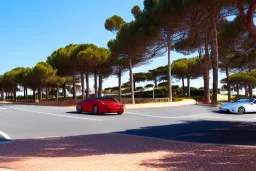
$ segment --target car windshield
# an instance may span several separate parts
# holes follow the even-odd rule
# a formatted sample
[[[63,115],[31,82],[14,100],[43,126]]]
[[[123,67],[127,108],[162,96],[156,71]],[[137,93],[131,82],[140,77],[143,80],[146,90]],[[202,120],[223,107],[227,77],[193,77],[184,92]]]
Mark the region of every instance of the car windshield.
[[[233,102],[254,102],[255,99],[249,98],[242,98],[244,99],[239,99]]]

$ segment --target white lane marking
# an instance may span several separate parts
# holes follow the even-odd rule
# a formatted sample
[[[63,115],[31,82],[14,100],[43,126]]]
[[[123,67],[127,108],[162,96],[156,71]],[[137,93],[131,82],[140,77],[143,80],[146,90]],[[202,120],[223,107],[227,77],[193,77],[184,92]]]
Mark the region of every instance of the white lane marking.
[[[0,136],[1,136],[8,140],[11,140],[11,138],[5,133],[1,131],[0,132]]]
[[[5,110],[6,110],[6,108],[0,107],[0,109]]]
[[[204,115],[210,114],[211,113],[206,113],[191,115],[179,116],[173,117],[159,116],[152,115],[146,114],[137,113],[131,112],[125,112],[126,114],[135,115],[143,116],[148,117],[156,118],[169,119],[183,118],[188,117],[194,117]]]
[[[13,107],[9,107],[9,108],[17,110],[24,111],[28,112],[41,114],[46,115],[56,116],[59,117],[63,117],[77,119],[87,120],[98,121],[103,121],[99,119],[88,118],[80,117],[72,116],[62,115],[58,114],[48,113],[36,111],[28,110],[15,108]]]

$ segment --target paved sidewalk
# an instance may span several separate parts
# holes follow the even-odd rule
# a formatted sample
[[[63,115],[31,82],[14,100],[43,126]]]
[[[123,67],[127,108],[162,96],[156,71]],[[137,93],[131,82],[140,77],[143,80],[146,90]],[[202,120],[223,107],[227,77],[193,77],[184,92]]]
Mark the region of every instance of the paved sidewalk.
[[[225,171],[229,170],[236,171],[249,171],[256,170],[256,147],[250,147],[224,146],[203,145],[192,143],[186,143],[169,141],[151,138],[117,134],[104,134],[100,135],[94,135],[70,137],[27,140],[19,140],[12,143],[0,145],[0,168],[6,168],[25,171],[113,171],[190,171]]]

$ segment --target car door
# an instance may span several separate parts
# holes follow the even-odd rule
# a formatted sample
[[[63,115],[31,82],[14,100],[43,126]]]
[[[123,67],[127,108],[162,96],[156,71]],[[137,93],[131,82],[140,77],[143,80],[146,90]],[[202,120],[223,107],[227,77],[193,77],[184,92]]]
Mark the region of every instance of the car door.
[[[94,101],[95,100],[87,100],[85,109],[86,109],[87,112],[92,112],[93,111]]]
[[[85,100],[81,102],[82,108],[84,112],[87,112],[88,111],[87,107],[88,109],[87,105],[88,107],[88,100]]]

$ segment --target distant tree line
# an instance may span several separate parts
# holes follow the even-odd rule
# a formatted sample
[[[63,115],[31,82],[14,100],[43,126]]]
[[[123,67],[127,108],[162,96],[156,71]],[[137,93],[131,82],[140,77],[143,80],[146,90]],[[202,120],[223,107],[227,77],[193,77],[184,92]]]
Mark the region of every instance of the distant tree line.
[[[143,9],[136,5],[130,10],[135,19],[130,22],[124,21],[121,16],[115,15],[105,20],[105,29],[113,32],[116,36],[114,40],[111,40],[107,43],[108,49],[98,47],[92,44],[71,44],[56,50],[48,57],[46,62],[39,62],[34,68],[16,68],[3,74],[0,78],[0,82],[1,94],[5,93],[10,94],[16,99],[16,95],[17,85],[23,86],[25,91],[28,88],[38,92],[39,99],[41,99],[41,88],[48,90],[54,88],[65,87],[72,77],[72,85],[73,98],[76,99],[76,86],[77,78],[79,78],[81,83],[83,98],[88,97],[89,85],[89,77],[94,76],[95,96],[102,96],[102,80],[110,75],[117,75],[118,79],[119,95],[121,99],[121,79],[124,72],[129,71],[130,77],[129,81],[132,103],[135,103],[134,94],[134,80],[137,76],[145,80],[143,74],[133,74],[133,68],[149,63],[154,58],[167,54],[168,58],[166,62],[167,66],[165,74],[160,77],[168,81],[168,97],[172,102],[172,77],[179,78],[184,82],[185,78],[188,80],[188,85],[190,79],[196,78],[201,75],[204,81],[204,102],[209,103],[211,100],[213,104],[217,104],[218,82],[218,74],[219,68],[227,74],[227,86],[230,90],[230,85],[234,83],[234,76],[230,76],[237,72],[246,72],[242,73],[253,77],[251,72],[255,69],[254,63],[256,42],[256,28],[253,21],[256,5],[256,1],[240,0],[223,0],[219,1],[209,0],[145,0]],[[175,51],[182,54],[187,55],[197,52],[199,56],[192,62],[188,62],[193,66],[189,66],[186,60],[175,61],[175,63],[171,64],[171,51]],[[254,81],[241,80],[235,84],[248,85],[251,92]],[[213,85],[212,96],[210,100],[209,77],[210,70],[212,70]],[[152,71],[149,79],[157,81],[157,72]],[[191,67],[200,64],[195,68]]]

